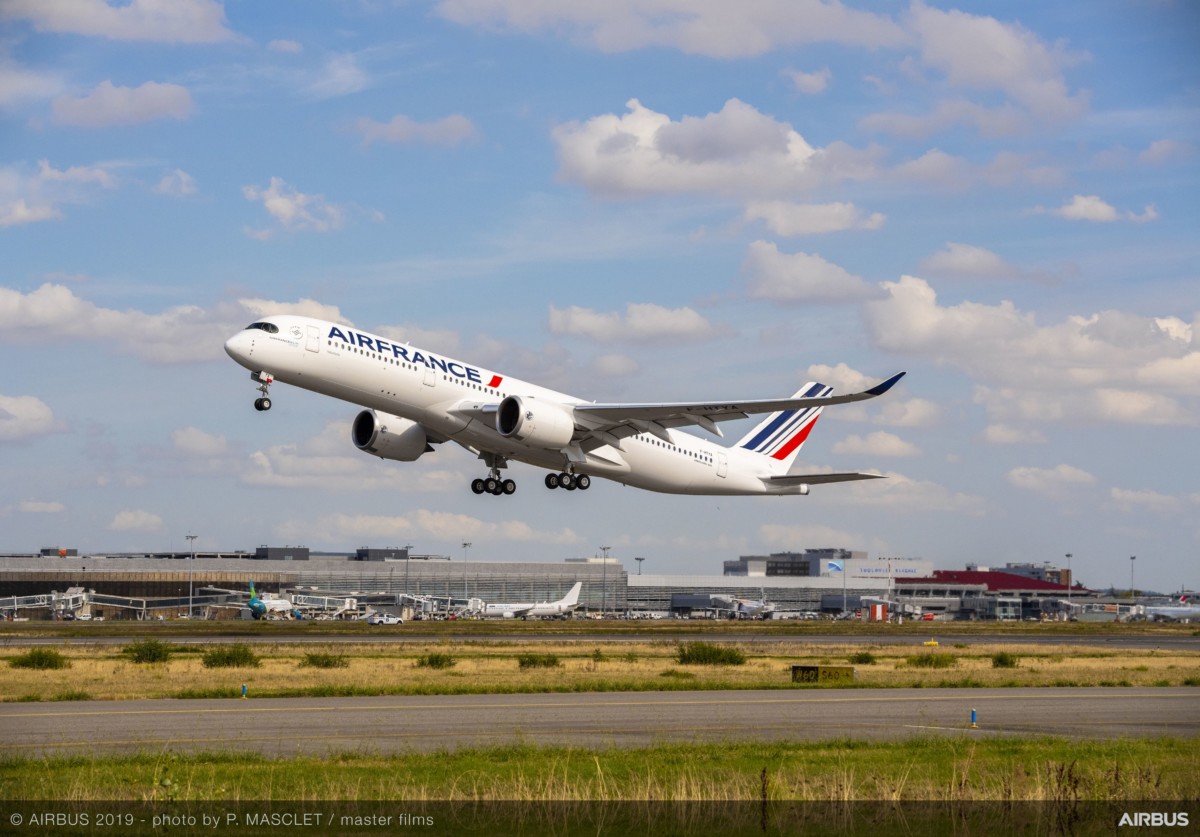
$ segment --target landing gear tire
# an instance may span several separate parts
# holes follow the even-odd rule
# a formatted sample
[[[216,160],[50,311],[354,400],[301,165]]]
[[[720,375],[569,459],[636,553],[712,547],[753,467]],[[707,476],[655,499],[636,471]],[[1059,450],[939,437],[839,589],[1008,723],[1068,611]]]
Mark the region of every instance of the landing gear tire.
[[[483,479],[477,478],[471,482],[471,490],[478,495],[484,493],[485,489],[485,483]]]
[[[497,496],[502,489],[501,488],[500,480],[490,477],[484,480],[484,487],[487,492]]]
[[[271,399],[267,397],[262,397],[254,400],[254,406],[257,411],[266,411],[271,409]]]
[[[562,487],[567,490],[574,490],[576,487],[576,480],[574,476],[567,473],[559,474],[559,482]]]
[[[581,474],[576,477],[576,484],[579,490],[586,490],[590,487],[591,481],[589,476],[585,474]]]
[[[503,494],[510,495],[514,494],[516,490],[516,483],[511,479],[505,479],[501,485]]]
[[[559,487],[560,483],[560,478],[558,474],[552,473],[548,473],[545,477],[545,485],[547,489],[555,489]]]

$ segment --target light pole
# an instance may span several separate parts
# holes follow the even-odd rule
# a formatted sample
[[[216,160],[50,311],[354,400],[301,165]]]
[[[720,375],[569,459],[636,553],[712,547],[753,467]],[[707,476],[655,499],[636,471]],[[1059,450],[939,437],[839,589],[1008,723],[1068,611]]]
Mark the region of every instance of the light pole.
[[[635,559],[638,563],[638,575],[640,576],[642,573],[642,563],[646,559],[643,557],[636,557]]]
[[[1134,587],[1134,569],[1136,556],[1130,556],[1131,580],[1130,589],[1131,607],[1133,602],[1135,594]]]
[[[611,548],[610,546],[601,546],[600,549],[603,553],[602,580],[602,599],[601,618],[604,618],[607,607],[606,603],[607,595],[607,575],[608,553]]]
[[[1070,568],[1071,566],[1072,553],[1066,553],[1065,556],[1068,563],[1068,605],[1070,610],[1071,600],[1071,589],[1073,586],[1073,575]]]
[[[193,580],[195,553],[194,546],[194,541],[198,536],[190,533],[185,536],[189,543],[190,549],[189,578],[189,621],[193,616]]]
[[[405,595],[410,595],[410,560],[412,545],[409,544],[405,546],[406,554],[406,565],[405,588]]]

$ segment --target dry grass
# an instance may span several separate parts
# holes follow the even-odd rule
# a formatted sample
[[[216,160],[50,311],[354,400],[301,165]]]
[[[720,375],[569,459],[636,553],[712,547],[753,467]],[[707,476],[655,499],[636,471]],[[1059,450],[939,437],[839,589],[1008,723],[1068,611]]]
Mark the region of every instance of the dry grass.
[[[60,649],[72,664],[70,669],[55,671],[26,670],[0,664],[0,692],[7,701],[49,700],[61,694],[107,699],[235,696],[244,684],[256,696],[542,691],[628,691],[678,688],[703,689],[789,688],[791,664],[847,664],[848,656],[866,650],[875,657],[874,664],[856,666],[856,687],[1016,686],[1177,686],[1200,681],[1200,655],[1194,652],[1122,649],[1114,652],[1053,645],[941,646],[936,653],[953,655],[952,667],[936,669],[913,666],[908,659],[926,652],[909,646],[850,644],[835,646],[787,642],[738,645],[748,658],[743,666],[689,666],[690,679],[664,677],[662,673],[677,667],[677,644],[672,642],[634,642],[607,646],[602,654],[582,643],[460,643],[340,645],[252,643],[253,651],[261,657],[261,666],[253,669],[205,669],[201,661],[202,645],[160,664],[135,664],[118,650],[68,646]],[[556,654],[562,665],[554,669],[519,668],[521,654]],[[306,656],[313,654],[344,655],[348,664],[342,668],[301,668]],[[452,651],[456,664],[448,670],[417,666],[419,657]],[[1020,658],[1017,668],[994,668],[991,657],[1002,651]],[[4,659],[11,659],[26,649],[10,645]]]

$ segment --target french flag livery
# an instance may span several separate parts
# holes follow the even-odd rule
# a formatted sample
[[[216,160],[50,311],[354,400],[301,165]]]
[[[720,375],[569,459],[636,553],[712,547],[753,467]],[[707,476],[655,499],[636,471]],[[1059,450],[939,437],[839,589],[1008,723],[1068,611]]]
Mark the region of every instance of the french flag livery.
[[[474,494],[512,495],[518,486],[502,471],[517,462],[544,470],[545,488],[585,492],[596,478],[655,492],[694,495],[806,495],[810,486],[882,478],[880,472],[792,472],[791,467],[825,407],[871,399],[886,393],[905,375],[901,371],[866,391],[835,394],[826,383],[809,382],[791,397],[687,402],[605,403],[590,401],[411,345],[409,341],[372,334],[356,327],[302,316],[281,314],[262,318],[226,340],[225,351],[249,372],[261,395],[253,403],[260,413],[271,409],[270,388],[275,382],[302,388],[360,406],[350,425],[350,440],[359,451],[393,462],[412,462],[453,442],[479,459],[487,473],[469,483]],[[683,430],[694,428],[722,438],[721,422],[768,416],[736,445],[726,446]]]

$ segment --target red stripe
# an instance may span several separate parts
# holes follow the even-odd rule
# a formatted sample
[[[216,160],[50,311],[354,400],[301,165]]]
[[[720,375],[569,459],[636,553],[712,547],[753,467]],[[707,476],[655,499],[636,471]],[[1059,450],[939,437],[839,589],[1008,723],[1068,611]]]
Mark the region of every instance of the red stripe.
[[[499,387],[503,379],[502,376],[497,375],[493,375],[490,381],[486,386],[490,388],[495,388]]]
[[[801,445],[805,442],[820,415],[818,415],[791,438],[780,450],[773,454],[773,458],[783,461]]]

